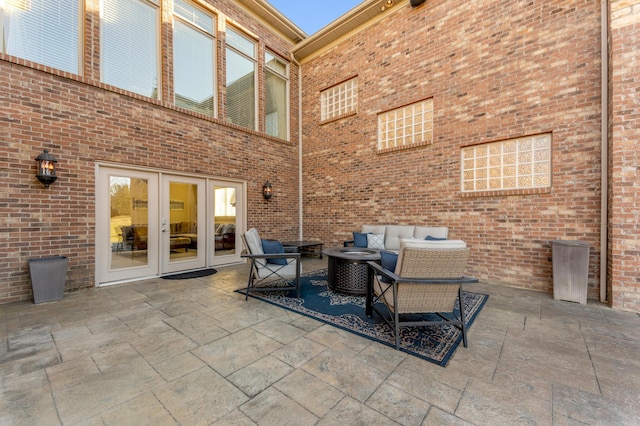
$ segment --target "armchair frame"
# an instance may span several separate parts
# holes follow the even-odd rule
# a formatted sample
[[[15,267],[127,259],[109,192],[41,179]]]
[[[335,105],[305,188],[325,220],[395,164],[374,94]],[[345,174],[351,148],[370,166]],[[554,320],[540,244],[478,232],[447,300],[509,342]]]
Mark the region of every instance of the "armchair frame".
[[[276,291],[295,290],[297,298],[300,298],[300,290],[301,254],[296,252],[288,252],[276,254],[253,254],[244,234],[242,234],[242,240],[245,247],[240,257],[250,259],[250,272],[246,289],[245,300],[247,300],[250,292],[259,292]],[[290,265],[292,259],[295,262],[295,277],[292,285],[278,286],[268,284],[282,279],[291,279],[294,275],[286,272],[285,268]],[[267,259],[287,259],[287,264],[282,265],[267,263]],[[259,273],[263,270],[263,274]]]
[[[478,279],[464,275],[452,278],[445,273],[440,277],[419,278],[409,272],[410,277],[404,277],[386,269],[376,262],[368,262],[368,282],[366,298],[366,313],[370,318],[374,311],[394,330],[396,349],[400,347],[400,327],[441,325],[454,325],[462,331],[463,343],[467,348],[467,342],[463,293],[463,285],[477,283]],[[469,249],[453,249],[421,250],[425,252],[440,252],[434,256],[443,256],[451,258],[454,269],[464,268]],[[420,314],[432,313],[438,315],[443,321],[402,321],[401,316],[408,314]],[[388,312],[387,316],[374,306],[379,300],[387,306]],[[460,317],[454,314],[456,300],[459,300]],[[452,259],[457,256],[456,251],[462,255],[458,259]],[[386,279],[387,283],[380,283],[382,277]],[[424,269],[424,265],[419,265],[418,269]],[[415,249],[406,249],[413,251],[415,256]],[[449,313],[449,317],[442,314]],[[441,267],[438,272],[443,272]]]

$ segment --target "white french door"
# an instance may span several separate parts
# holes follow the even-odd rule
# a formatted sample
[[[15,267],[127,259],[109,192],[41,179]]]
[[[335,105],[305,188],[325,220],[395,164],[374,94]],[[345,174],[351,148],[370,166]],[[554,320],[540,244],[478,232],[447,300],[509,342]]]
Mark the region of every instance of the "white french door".
[[[96,220],[96,276],[98,283],[105,283],[146,277],[158,275],[160,270],[159,262],[158,213],[159,175],[155,173],[107,168],[99,168],[96,192],[97,201]]]
[[[245,184],[240,182],[215,181],[204,178],[99,166],[97,174],[96,193],[96,284],[100,285],[197,269],[241,262],[242,245],[240,235],[244,227],[244,204]]]
[[[167,175],[162,175],[162,193],[160,206],[161,268],[162,274],[192,269],[202,268],[206,266],[206,219],[206,179]]]

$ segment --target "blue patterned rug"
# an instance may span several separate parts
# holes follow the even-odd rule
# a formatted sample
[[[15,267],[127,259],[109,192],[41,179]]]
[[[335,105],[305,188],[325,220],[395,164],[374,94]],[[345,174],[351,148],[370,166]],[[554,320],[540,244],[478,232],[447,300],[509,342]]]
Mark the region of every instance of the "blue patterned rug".
[[[327,286],[327,269],[304,274],[301,278],[301,299],[295,298],[295,292],[277,292],[250,293],[250,296],[310,317],[389,346],[395,348],[395,340],[393,331],[374,311],[372,319],[365,316],[365,297],[348,295],[330,291]],[[462,332],[456,326],[434,326],[432,327],[401,327],[400,350],[445,367],[450,358],[462,340]],[[488,299],[488,295],[479,294],[465,291],[464,296],[466,324],[470,326]],[[380,304],[379,310],[384,313],[388,311],[384,305]],[[437,315],[426,315],[432,320],[438,320]],[[245,294],[245,288],[236,291]]]

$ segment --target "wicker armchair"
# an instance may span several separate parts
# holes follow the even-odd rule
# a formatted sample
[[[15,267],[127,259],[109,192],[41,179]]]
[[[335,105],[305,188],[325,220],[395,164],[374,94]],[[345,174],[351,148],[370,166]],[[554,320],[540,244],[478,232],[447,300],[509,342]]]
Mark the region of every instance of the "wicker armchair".
[[[461,329],[464,346],[467,346],[464,304],[457,302],[463,300],[463,284],[476,283],[477,279],[463,275],[469,252],[465,242],[452,240],[440,241],[401,240],[397,264],[395,270],[391,271],[374,262],[368,262],[370,275],[366,307],[368,316],[374,311],[394,330],[396,347],[400,347],[400,327],[433,326],[454,325]],[[425,320],[409,314],[425,314],[434,312],[441,320]],[[386,305],[388,313],[383,314],[374,306],[379,300]],[[459,317],[453,311],[459,303]]]
[[[300,253],[278,253],[264,253],[262,240],[257,230],[252,228],[242,234],[242,238],[245,249],[241,255],[242,257],[250,259],[251,263],[250,269],[250,273],[246,290],[246,301],[250,292],[292,290],[296,290],[297,297],[300,298],[300,274],[301,270],[300,257]],[[289,282],[293,277],[293,283]]]

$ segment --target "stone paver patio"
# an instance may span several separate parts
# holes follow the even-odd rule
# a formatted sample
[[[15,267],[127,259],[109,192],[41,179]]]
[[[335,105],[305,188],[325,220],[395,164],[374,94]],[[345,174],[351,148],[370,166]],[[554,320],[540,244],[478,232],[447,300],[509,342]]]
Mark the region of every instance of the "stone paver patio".
[[[640,316],[611,309],[597,302],[582,305],[554,300],[547,294],[486,284],[472,286],[474,291],[490,294],[489,301],[469,331],[469,348],[459,347],[446,369],[311,319],[234,293],[247,280],[247,265],[220,268],[214,276],[180,281],[154,279],[66,294],[62,301],[44,304],[22,303],[0,305],[0,424],[17,425],[144,425],[256,425],[427,425],[500,424],[577,425],[581,424],[640,425]],[[303,270],[310,271],[326,267],[326,260],[304,258]]]

